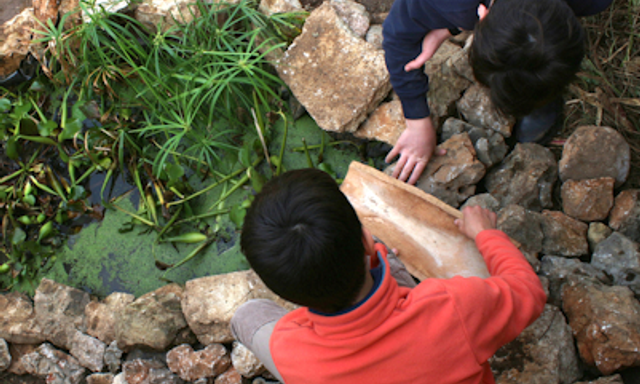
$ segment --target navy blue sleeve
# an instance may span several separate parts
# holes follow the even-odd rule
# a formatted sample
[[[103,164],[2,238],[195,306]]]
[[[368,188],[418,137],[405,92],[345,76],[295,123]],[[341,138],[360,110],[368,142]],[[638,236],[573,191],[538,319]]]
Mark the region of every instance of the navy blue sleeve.
[[[428,89],[428,79],[422,68],[405,73],[404,66],[420,54],[422,41],[425,35],[430,31],[436,29],[450,28],[473,29],[477,20],[477,10],[480,0],[396,0],[393,5],[383,25],[383,46],[385,53],[385,58],[392,85],[401,100],[405,117],[409,119],[417,119],[426,117],[430,114],[426,97]]]
[[[611,4],[613,0],[564,0],[572,9],[577,16],[587,16],[594,15],[603,11]]]

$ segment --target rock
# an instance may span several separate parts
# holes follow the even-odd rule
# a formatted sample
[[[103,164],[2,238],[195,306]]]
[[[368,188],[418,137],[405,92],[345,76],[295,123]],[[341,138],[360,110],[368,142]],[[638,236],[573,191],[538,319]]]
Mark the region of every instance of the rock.
[[[56,346],[68,350],[71,348],[71,342],[77,331],[83,332],[87,331],[84,325],[84,311],[86,306],[90,301],[89,295],[85,292],[58,283],[49,279],[43,278],[35,293],[34,301],[34,305],[36,316],[36,320],[47,340]]]
[[[76,330],[75,336],[71,340],[69,353],[77,359],[80,364],[94,372],[101,372],[104,365],[104,360],[106,345],[99,340]]]
[[[85,324],[88,334],[100,340],[106,344],[109,344],[115,340],[115,314],[123,310],[125,306],[133,302],[135,299],[134,295],[123,293],[113,293],[106,297],[103,302],[91,301],[85,308]]]
[[[182,24],[188,23],[200,16],[200,12],[197,6],[191,0],[142,0],[135,9],[134,17],[154,33],[160,28],[161,32],[166,32],[177,23]],[[231,0],[226,3],[233,4],[237,4],[238,0]]]
[[[570,384],[582,376],[570,328],[567,324],[565,317],[557,307],[547,304],[543,313],[536,321],[522,332],[514,341],[503,346],[490,360],[490,364],[494,373],[497,384],[538,384],[559,383]]]
[[[460,76],[463,77],[472,83],[476,82],[472,67],[468,55],[473,38],[472,34],[467,31],[453,37],[454,39],[459,38],[463,39],[464,45],[463,50],[451,56],[444,65],[450,69],[450,70],[456,73]]]
[[[460,98],[462,94],[471,84],[467,79],[459,76],[455,73],[442,71],[431,74],[429,80],[429,89],[427,95],[432,120],[436,129],[441,127],[446,118],[455,113],[455,109],[456,103]]]
[[[116,323],[115,331],[118,347],[126,352],[136,347],[146,347],[158,351],[163,351],[172,345],[180,332],[187,327],[187,323],[182,313],[181,302],[183,291],[177,284],[171,284],[146,294],[125,306],[123,310],[115,315]]]
[[[613,231],[606,225],[602,223],[598,222],[591,222],[589,226],[587,233],[587,237],[589,244],[590,248],[592,251],[596,249],[597,245],[611,235]]]
[[[427,165],[422,175],[415,185],[422,190],[435,196],[450,205],[457,207],[468,198],[475,193],[476,183],[481,180],[485,173],[485,167],[476,157],[472,144],[467,133],[454,136],[437,147],[448,151],[445,156],[434,156]]]
[[[95,1],[84,3],[85,6],[82,10],[82,18],[84,23],[91,23],[91,16],[97,13],[99,15],[102,10],[106,11],[110,13],[116,13],[125,10],[129,5],[126,0],[95,0]]]
[[[601,271],[590,264],[582,262],[578,259],[547,255],[542,258],[540,272],[541,277],[546,277],[549,282],[549,286],[548,303],[556,306],[561,307],[562,303],[562,287],[570,275],[591,278],[604,283],[609,282],[609,280]]]
[[[106,349],[104,355],[104,363],[110,372],[115,373],[120,369],[122,354],[124,353],[117,346],[117,341],[113,341]]]
[[[586,382],[584,381],[574,383],[576,384],[624,384],[622,377],[618,374],[611,376],[598,378],[597,380]]]
[[[7,11],[3,10],[1,14],[6,15],[5,12],[15,15],[11,20],[3,20],[4,24],[0,25],[0,80],[4,80],[15,72],[19,70],[21,62],[28,55],[32,37],[32,30],[37,26],[30,2],[17,0],[2,4],[3,8],[7,7]]]
[[[9,351],[11,355],[11,363],[8,368],[8,372],[17,375],[23,375],[27,374],[27,370],[22,363],[22,357],[26,355],[35,351],[38,346],[31,344],[9,344]]]
[[[232,365],[242,377],[251,378],[261,374],[266,368],[256,357],[250,350],[243,345],[234,341],[231,356]]]
[[[462,52],[462,48],[458,45],[450,41],[445,40],[437,49],[433,56],[425,63],[424,68],[424,72],[430,77],[438,73],[443,72],[443,68],[446,62],[453,56]]]
[[[114,380],[114,375],[110,373],[96,373],[91,375],[90,375],[86,378],[87,382],[87,384],[113,384]]]
[[[124,381],[128,384],[182,384],[183,382],[178,376],[174,374],[162,363],[156,360],[135,359],[135,360],[125,362],[123,365]]]
[[[592,257],[591,264],[595,267],[603,271],[612,278],[614,285],[628,286],[635,294],[640,296],[640,244],[633,241],[618,232],[615,232],[596,247]]]
[[[122,372],[121,372],[114,377],[113,384],[130,384],[126,382],[124,373]]]
[[[382,51],[377,50],[353,33],[343,22],[330,4],[326,3],[313,11],[306,21],[302,32],[289,47],[277,66],[278,73],[320,127],[326,130],[338,132],[353,132],[379,104],[382,99],[389,93],[391,86]]]
[[[42,330],[37,323],[35,313],[32,302],[26,295],[16,292],[0,295],[0,337],[11,343],[22,344],[39,344],[45,340]]]
[[[259,6],[259,10],[266,15],[271,16],[278,13],[283,13],[296,12],[303,11],[303,7],[299,0],[261,0]]]
[[[354,132],[354,136],[361,138],[370,139],[381,141],[389,144],[395,146],[398,139],[406,127],[406,124],[400,100],[395,99],[387,103],[383,103],[374,111],[360,128]]]
[[[640,189],[622,191],[616,198],[610,217],[609,222],[610,227],[620,232],[635,241],[640,242]]]
[[[542,230],[544,235],[544,239],[542,245],[542,251],[547,254],[566,256],[581,256],[589,253],[587,238],[588,225],[572,218],[559,211],[549,211],[545,210],[542,214]]]
[[[182,304],[184,315],[191,329],[196,335],[199,342],[205,345],[230,342],[234,340],[229,327],[230,321],[237,308],[250,299],[259,298],[271,299],[280,305],[292,310],[292,305],[285,302],[270,291],[253,271],[242,271],[220,275],[209,276],[191,280],[186,283]]]
[[[365,37],[365,40],[379,50],[383,49],[382,45],[383,41],[382,28],[382,24],[371,25]]]
[[[85,373],[85,369],[80,365],[76,359],[55,348],[50,343],[44,343],[34,351],[28,354],[24,355],[21,359],[26,371],[30,374],[46,378],[47,384],[78,384],[84,379]]]
[[[536,273],[539,271],[540,267],[540,261],[538,258],[538,253],[529,251],[520,247],[519,249],[522,253],[533,269]]]
[[[460,209],[462,209],[467,206],[479,206],[497,213],[500,208],[500,204],[498,200],[494,198],[491,194],[487,193],[475,195],[471,197],[462,205]]]
[[[198,379],[205,378],[215,377],[226,371],[231,364],[231,360],[222,344],[211,344],[207,346],[202,350],[196,352],[190,345],[184,344],[170,350],[167,354],[167,364],[170,370],[175,373],[182,379],[186,381],[194,381]]]
[[[601,221],[607,218],[613,205],[614,195],[613,196],[615,179],[608,177],[604,178],[579,180],[581,181],[568,180],[562,185],[561,194],[563,211],[568,215],[579,220],[590,222],[593,221]]]
[[[226,372],[219,376],[215,379],[214,384],[240,384],[244,381],[242,381],[242,377],[233,366],[226,371]]]
[[[330,0],[330,3],[345,24],[359,37],[364,38],[370,26],[370,18],[369,14],[363,5],[351,0]]]
[[[510,137],[512,129],[515,123],[515,119],[504,115],[495,108],[491,102],[488,90],[476,84],[467,89],[462,98],[457,103],[458,110],[466,120],[473,125],[485,128],[491,129],[501,134],[505,137]]]
[[[503,231],[513,239],[519,242],[525,250],[532,252],[538,253],[542,251],[542,244],[544,236],[542,229],[542,215],[536,212],[530,211],[520,206],[512,204],[502,209],[498,212],[497,224],[497,228]]]
[[[464,132],[468,133],[476,151],[479,160],[483,162],[487,168],[503,160],[508,151],[508,147],[504,141],[504,137],[500,134],[491,130],[477,127],[455,118],[451,117],[444,122],[442,129],[442,140],[446,140],[455,134]]]
[[[562,181],[592,179],[607,177],[615,178],[617,187],[626,181],[630,167],[630,147],[620,133],[613,129],[608,127],[582,126],[575,130],[565,143],[559,165],[560,177]]]
[[[487,191],[500,201],[502,207],[512,204],[520,205],[529,210],[538,211],[552,206],[552,191],[557,178],[557,164],[555,158],[549,149],[534,143],[519,143],[511,153],[497,166],[489,171],[485,179],[485,184]]]
[[[7,343],[4,339],[0,338],[0,372],[3,372],[8,369],[11,364],[12,357],[9,351],[9,347]]]
[[[594,365],[605,375],[609,375],[617,370],[640,365],[640,304],[635,298],[632,291],[626,287],[616,286],[610,287],[587,280],[570,278],[563,288],[563,309],[567,316],[574,335],[577,340],[578,349],[584,362],[590,365]]]

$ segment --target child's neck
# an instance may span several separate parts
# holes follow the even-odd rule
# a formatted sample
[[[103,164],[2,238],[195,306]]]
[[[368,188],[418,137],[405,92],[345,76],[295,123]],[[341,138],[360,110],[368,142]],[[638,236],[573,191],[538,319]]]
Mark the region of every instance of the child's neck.
[[[359,303],[360,302],[365,299],[373,287],[374,283],[374,279],[369,271],[365,274],[365,280],[363,285],[353,304]]]

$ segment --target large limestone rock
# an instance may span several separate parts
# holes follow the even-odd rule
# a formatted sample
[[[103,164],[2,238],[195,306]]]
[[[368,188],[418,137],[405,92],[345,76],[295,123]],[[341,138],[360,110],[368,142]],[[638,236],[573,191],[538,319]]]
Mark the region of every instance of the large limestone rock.
[[[27,374],[26,368],[22,362],[22,357],[35,351],[39,345],[33,344],[15,344],[11,343],[13,344],[9,344],[9,351],[11,355],[11,363],[7,371],[10,373],[17,375],[23,375]]]
[[[34,304],[36,315],[36,320],[47,340],[59,347],[67,350],[71,349],[73,339],[77,331],[83,332],[87,331],[84,325],[84,310],[90,300],[89,295],[85,292],[63,285],[51,280],[44,278],[37,289],[34,298]]]
[[[590,222],[591,221],[600,221],[606,219],[613,205],[614,199],[613,195],[615,179],[608,177],[604,178],[580,180],[581,181],[568,180],[563,184],[561,189],[563,210],[566,214],[579,220]]]
[[[442,125],[446,118],[452,115],[455,111],[456,103],[460,98],[462,94],[471,84],[468,80],[451,71],[439,71],[430,75],[429,80],[429,89],[427,94],[428,102],[433,122],[436,129]]]
[[[510,137],[512,129],[516,120],[512,117],[507,117],[496,109],[491,102],[489,94],[487,89],[477,84],[471,87],[466,91],[461,99],[457,103],[458,111],[464,116],[465,120],[474,125],[490,129],[500,133],[506,137]]]
[[[417,181],[416,186],[426,192],[433,195],[448,204],[457,207],[475,193],[476,185],[486,173],[484,165],[477,159],[476,154],[468,134],[464,133],[454,136],[437,147],[441,149],[446,149],[446,155],[433,157],[428,164],[422,175]]]
[[[38,344],[45,340],[42,330],[37,323],[32,302],[26,295],[16,292],[4,295],[0,295],[0,337],[11,343],[24,344]]]
[[[543,313],[534,323],[527,328],[512,342],[502,347],[490,360],[497,384],[546,384],[550,383],[571,384],[577,379],[581,377],[581,371],[578,364],[578,359],[571,332],[564,316],[556,306],[546,305]]]
[[[115,315],[123,310],[125,306],[136,300],[134,296],[130,294],[120,293],[116,292],[106,297],[103,302],[92,301],[85,308],[85,323],[88,334],[100,340],[106,344],[109,344],[115,340]]]
[[[270,299],[291,310],[292,305],[285,302],[270,291],[253,271],[243,271],[228,274],[209,276],[187,281],[182,301],[182,309],[187,322],[192,330],[203,345],[231,342],[233,338],[229,326],[232,317],[238,307],[250,299],[262,298]]]
[[[603,374],[608,375],[618,370],[640,365],[640,305],[629,288],[618,286],[611,287],[596,283],[589,279],[580,279],[570,278],[563,288],[563,309],[567,316],[574,335],[577,340],[578,349],[583,360],[588,364],[597,367]]]
[[[399,99],[395,99],[390,102],[382,103],[369,117],[363,125],[354,132],[354,136],[361,138],[370,139],[381,141],[389,144],[395,146],[398,139],[406,127],[406,124],[401,103]]]
[[[234,367],[243,377],[252,378],[264,372],[266,368],[249,349],[242,344],[234,341],[231,356],[231,360]]]
[[[629,287],[636,295],[640,296],[640,244],[633,241],[618,232],[615,232],[605,240],[598,244],[592,256],[592,265],[597,268],[603,271],[612,278],[614,284]]]
[[[500,210],[498,214],[497,224],[497,228],[501,230],[515,240],[519,242],[524,249],[530,252],[538,253],[542,251],[542,245],[544,237],[542,226],[543,218],[541,214],[526,209],[518,205],[512,204]]]
[[[351,0],[330,0],[331,4],[344,23],[359,37],[364,38],[370,26],[370,17],[364,5],[363,5]]]
[[[104,360],[106,345],[101,341],[95,338],[80,332],[76,331],[75,336],[70,340],[71,345],[69,353],[78,360],[79,364],[89,369],[94,372],[101,372],[104,365]]]
[[[198,8],[192,0],[142,0],[140,4],[135,8],[135,18],[148,28],[151,31],[156,31],[158,27],[163,31],[166,31],[177,23],[187,23],[201,16]],[[226,3],[232,4],[236,4],[240,1],[234,0],[230,0]],[[217,3],[219,1],[207,1]]]
[[[540,276],[547,278],[549,284],[548,303],[556,306],[561,307],[562,303],[562,286],[570,276],[574,276],[592,278],[604,283],[609,281],[604,273],[590,264],[582,262],[578,259],[547,255],[543,257],[541,261]]]
[[[19,69],[22,61],[28,54],[31,41],[33,35],[32,31],[37,25],[34,20],[33,9],[30,1],[20,0],[16,1],[3,2],[2,8],[0,8],[0,15],[3,19],[0,22],[0,80],[5,80],[11,75]]]
[[[545,254],[551,254],[572,257],[587,255],[589,250],[587,236],[588,225],[580,221],[573,219],[559,211],[548,211],[544,210],[542,214],[542,230],[544,235],[544,239],[542,245],[542,249]]]
[[[259,9],[261,12],[268,16],[279,13],[285,13],[303,11],[302,5],[299,0],[261,0],[260,2]]]
[[[539,211],[552,206],[552,190],[557,178],[557,164],[554,156],[549,149],[534,143],[519,143],[511,153],[497,166],[490,170],[485,179],[485,184],[487,191],[500,201],[503,207],[512,204],[520,205],[530,210]]]
[[[623,191],[616,197],[609,221],[609,225],[614,229],[620,232],[635,241],[640,242],[640,189],[629,190]]]
[[[564,181],[569,180],[580,180],[607,177],[613,177],[616,181],[616,186],[620,186],[627,178],[630,167],[630,149],[628,144],[619,132],[609,127],[584,126],[577,128],[565,143],[559,165],[560,178]]]
[[[11,356],[7,342],[4,339],[0,338],[0,373],[3,372],[8,369],[11,364]]]
[[[353,33],[344,23],[329,3],[324,3],[307,18],[302,33],[290,46],[277,66],[278,73],[320,127],[326,130],[338,132],[354,132],[391,89],[389,77],[384,60],[384,54]]]
[[[74,357],[54,348],[51,344],[45,343],[32,352],[22,357],[22,363],[28,373],[34,375],[46,378],[47,384],[80,384],[85,375],[85,370]]]
[[[171,284],[144,295],[124,307],[122,311],[115,314],[116,325],[115,332],[118,347],[125,352],[137,347],[142,347],[162,352],[175,343],[180,333],[187,327],[187,323],[182,313],[181,302],[183,291],[177,284]]]

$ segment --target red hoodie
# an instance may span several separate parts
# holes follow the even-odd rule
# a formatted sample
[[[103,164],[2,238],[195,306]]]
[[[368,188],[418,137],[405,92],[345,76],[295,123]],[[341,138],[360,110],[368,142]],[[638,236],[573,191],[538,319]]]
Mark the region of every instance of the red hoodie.
[[[496,230],[485,230],[477,236],[476,243],[487,264],[491,277],[486,279],[456,277],[449,279],[426,279],[413,289],[399,287],[390,273],[385,253],[380,252],[384,270],[381,283],[367,300],[353,310],[341,315],[325,316],[311,312],[308,308],[300,308],[289,313],[277,323],[270,340],[270,348],[276,368],[287,384],[348,384],[371,383],[379,384],[454,383],[495,383],[487,360],[503,345],[511,341],[540,315],[547,300],[539,279],[521,253],[503,232]]]

